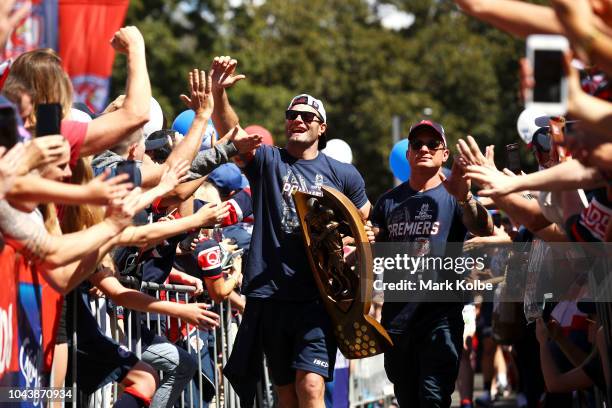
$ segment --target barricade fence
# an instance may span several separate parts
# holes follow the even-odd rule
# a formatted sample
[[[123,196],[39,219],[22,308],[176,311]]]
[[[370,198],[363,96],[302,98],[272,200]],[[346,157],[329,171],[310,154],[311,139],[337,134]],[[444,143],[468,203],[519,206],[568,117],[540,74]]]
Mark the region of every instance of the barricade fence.
[[[220,326],[213,330],[201,330],[180,319],[161,314],[128,310],[104,298],[90,298],[90,307],[103,334],[124,346],[142,360],[143,356],[143,330],[165,339],[177,347],[181,347],[197,361],[196,375],[183,390],[175,406],[183,408],[213,407],[240,408],[239,398],[221,371],[227,362],[233,346],[241,316],[232,312],[232,308],[228,300],[219,303],[211,302],[211,309],[220,315]],[[85,395],[78,391],[76,381],[78,374],[76,364],[78,344],[78,333],[74,329],[67,334],[72,341],[72,364],[70,368],[74,374],[72,383],[64,386],[72,387],[74,398],[71,407],[84,406],[91,408],[110,408],[117,399],[120,392],[117,383],[108,384],[90,395]],[[134,277],[122,277],[121,282],[124,286],[142,291],[160,300],[166,300],[179,303],[193,303],[192,295],[196,289],[192,286],[149,282],[139,283]],[[257,395],[257,407],[270,407],[274,405],[271,385],[266,368]],[[160,385],[164,378],[164,371],[158,371]],[[76,321],[76,302],[73,311],[73,321]],[[73,297],[66,301],[76,301],[76,296]]]

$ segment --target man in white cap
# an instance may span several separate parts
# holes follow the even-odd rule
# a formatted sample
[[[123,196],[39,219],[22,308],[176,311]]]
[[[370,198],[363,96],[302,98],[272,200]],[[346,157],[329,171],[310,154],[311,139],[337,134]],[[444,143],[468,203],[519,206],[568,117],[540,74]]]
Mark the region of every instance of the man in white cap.
[[[245,314],[237,340],[242,346],[246,331],[258,325],[259,330],[252,332],[253,336],[262,335],[262,346],[274,385],[278,394],[280,407],[324,407],[324,381],[332,379],[337,348],[330,318],[325,310],[312,275],[302,239],[300,225],[291,194],[297,190],[320,196],[322,185],[333,187],[343,193],[355,204],[364,220],[368,217],[371,205],[367,198],[363,179],[354,166],[334,160],[319,151],[325,146],[327,125],[326,111],[321,101],[307,94],[300,94],[291,100],[285,113],[285,127],[287,142],[285,148],[263,145],[247,155],[242,155],[244,161],[243,168],[251,186],[253,197],[253,213],[255,221],[242,289],[247,298]],[[223,89],[213,80],[213,93],[216,89],[214,119],[216,128],[224,133],[238,124],[238,118],[230,106]],[[231,78],[236,64],[235,60],[226,61],[222,56],[220,63]],[[229,364],[234,360],[238,366],[247,364],[246,357],[239,357],[235,348]]]

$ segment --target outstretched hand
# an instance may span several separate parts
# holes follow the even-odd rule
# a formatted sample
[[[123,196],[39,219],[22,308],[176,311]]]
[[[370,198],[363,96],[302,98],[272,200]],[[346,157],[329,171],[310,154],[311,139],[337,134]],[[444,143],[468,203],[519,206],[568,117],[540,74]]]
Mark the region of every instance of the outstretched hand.
[[[244,129],[237,125],[228,132],[229,133],[223,137],[233,142],[239,153],[246,153],[258,148],[262,145],[263,137],[257,134],[249,135]]]
[[[190,167],[190,163],[186,160],[179,160],[170,168],[166,168],[160,180],[159,185],[163,186],[166,191],[171,191],[180,183],[185,180],[188,176],[188,171]]]
[[[246,78],[246,76],[241,74],[237,75],[235,72],[238,61],[228,56],[214,57],[210,68],[212,79],[212,88],[213,92],[220,92],[227,88],[231,87],[239,81]]]
[[[190,96],[182,94],[180,97],[187,107],[195,111],[196,115],[210,118],[214,108],[214,101],[212,95],[212,79],[210,70],[208,77],[204,71],[200,71],[194,69],[189,72],[188,78],[190,89]]]
[[[478,192],[478,196],[489,197],[495,197],[509,194],[517,191],[518,181],[516,177],[513,177],[504,172],[503,173],[486,166],[471,165],[466,168],[466,176],[485,188]]]
[[[99,205],[108,205],[114,200],[121,200],[127,195],[133,186],[132,183],[128,182],[129,176],[128,174],[121,174],[111,178],[108,178],[111,170],[107,168],[105,171],[87,183],[88,194],[92,199],[92,203]]]
[[[461,161],[462,161],[467,165],[480,165],[489,167],[495,169],[494,156],[494,146],[490,145],[486,147],[485,154],[483,154],[475,139],[471,135],[467,135],[466,140],[459,139],[456,147],[460,154]]]
[[[131,224],[136,211],[138,202],[141,194],[141,190],[138,186],[130,192],[127,196],[122,199],[114,199],[107,208],[106,221],[116,228],[118,234],[120,232]]]

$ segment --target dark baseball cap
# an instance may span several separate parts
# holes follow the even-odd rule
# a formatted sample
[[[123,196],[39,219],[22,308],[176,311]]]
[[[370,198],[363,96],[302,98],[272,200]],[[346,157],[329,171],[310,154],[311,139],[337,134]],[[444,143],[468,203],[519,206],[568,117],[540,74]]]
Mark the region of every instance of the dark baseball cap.
[[[445,148],[447,147],[447,143],[445,135],[445,131],[441,125],[435,122],[428,120],[421,120],[411,126],[409,131],[408,138],[409,142],[411,138],[416,132],[418,128],[419,129],[426,127],[434,130],[435,133],[439,135],[442,140]]]

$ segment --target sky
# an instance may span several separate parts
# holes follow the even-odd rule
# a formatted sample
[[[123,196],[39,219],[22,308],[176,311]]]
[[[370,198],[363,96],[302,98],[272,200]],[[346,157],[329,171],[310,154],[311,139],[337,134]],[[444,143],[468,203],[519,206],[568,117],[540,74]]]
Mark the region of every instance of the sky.
[[[381,20],[381,23],[386,29],[397,30],[409,27],[414,21],[414,15],[401,11],[394,5],[390,4],[378,5],[378,15]],[[233,7],[236,7],[242,4],[242,0],[229,0],[229,4]],[[266,0],[255,0],[253,4],[258,5],[262,4]],[[375,0],[367,0],[369,4],[373,4]]]

